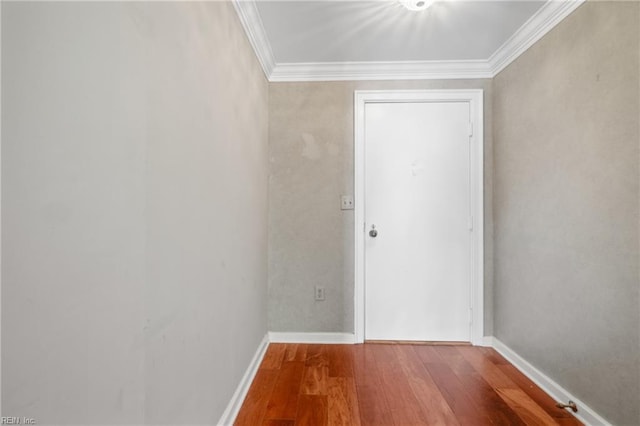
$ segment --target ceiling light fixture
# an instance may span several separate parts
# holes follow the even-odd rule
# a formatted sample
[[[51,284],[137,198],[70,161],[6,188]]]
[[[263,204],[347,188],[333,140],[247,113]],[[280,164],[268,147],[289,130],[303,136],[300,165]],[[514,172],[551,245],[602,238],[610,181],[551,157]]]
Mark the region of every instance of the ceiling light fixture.
[[[398,0],[400,4],[401,4],[407,9],[411,11],[421,11],[425,10],[431,6],[436,0]]]

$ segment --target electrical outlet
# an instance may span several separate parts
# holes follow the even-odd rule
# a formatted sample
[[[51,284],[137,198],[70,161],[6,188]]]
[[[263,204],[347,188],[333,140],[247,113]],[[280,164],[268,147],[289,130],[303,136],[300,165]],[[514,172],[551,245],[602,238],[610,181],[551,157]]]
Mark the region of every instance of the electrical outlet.
[[[341,196],[341,210],[353,210],[354,208],[354,200],[353,196],[348,195],[345,195]]]
[[[315,286],[315,300],[318,301],[324,301],[325,299],[325,288],[321,286]]]

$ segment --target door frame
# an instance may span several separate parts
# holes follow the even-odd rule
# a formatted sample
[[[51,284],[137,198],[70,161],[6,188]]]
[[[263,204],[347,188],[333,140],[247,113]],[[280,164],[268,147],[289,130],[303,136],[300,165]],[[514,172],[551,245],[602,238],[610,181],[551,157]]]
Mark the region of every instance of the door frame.
[[[363,343],[365,334],[365,242],[366,236],[365,205],[365,108],[368,103],[459,102],[468,102],[470,107],[470,203],[472,230],[470,234],[471,242],[470,311],[471,329],[471,344],[476,345],[483,345],[484,327],[484,222],[483,208],[484,204],[483,159],[484,152],[483,145],[483,89],[478,89],[466,90],[360,90],[354,92],[354,135],[355,139],[354,152],[354,239],[355,245],[354,264],[354,331],[355,343]]]

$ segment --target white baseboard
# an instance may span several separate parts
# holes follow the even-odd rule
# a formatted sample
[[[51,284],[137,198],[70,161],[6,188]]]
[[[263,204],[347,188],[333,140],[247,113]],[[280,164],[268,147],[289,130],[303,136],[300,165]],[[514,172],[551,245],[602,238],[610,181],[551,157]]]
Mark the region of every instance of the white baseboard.
[[[537,385],[555,400],[561,402],[566,402],[570,400],[576,403],[578,407],[578,413],[571,413],[586,425],[594,426],[598,425],[607,426],[612,425],[584,403],[570,393],[557,383],[535,367],[495,337],[485,337],[485,340],[490,339],[493,348],[497,351]]]
[[[269,332],[269,341],[275,343],[294,343],[327,344],[356,344],[355,335],[350,333],[317,333],[295,332]]]
[[[268,347],[269,341],[269,334],[266,334],[258,346],[256,352],[230,401],[218,422],[218,426],[232,426],[238,414],[259,367]]]

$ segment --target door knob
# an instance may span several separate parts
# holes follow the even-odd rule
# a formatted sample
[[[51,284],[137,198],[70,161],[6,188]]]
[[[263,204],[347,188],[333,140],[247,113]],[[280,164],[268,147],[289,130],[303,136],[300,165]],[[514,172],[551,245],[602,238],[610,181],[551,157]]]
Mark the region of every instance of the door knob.
[[[375,229],[375,225],[372,225],[372,229],[369,232],[370,237],[374,238],[377,237],[378,233],[379,232]]]

